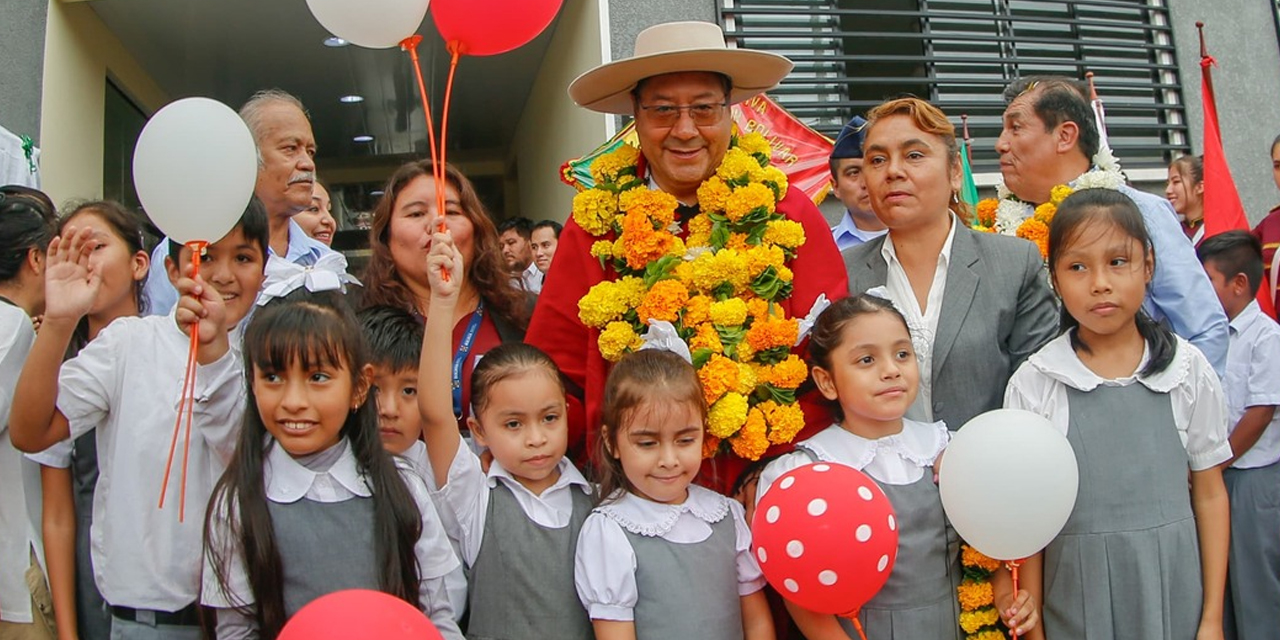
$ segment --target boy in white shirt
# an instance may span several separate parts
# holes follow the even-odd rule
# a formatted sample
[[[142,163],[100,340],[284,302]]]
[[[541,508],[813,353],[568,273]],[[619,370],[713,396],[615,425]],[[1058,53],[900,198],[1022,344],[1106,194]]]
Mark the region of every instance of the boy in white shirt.
[[[1255,299],[1263,277],[1260,241],[1247,231],[1231,231],[1207,238],[1196,250],[1229,319],[1229,345],[1224,390],[1229,411],[1230,443],[1234,457],[1222,474],[1230,498],[1231,536],[1224,618],[1225,636],[1228,640],[1250,640],[1275,637],[1277,623],[1280,619],[1280,506],[1280,412],[1275,411],[1280,402],[1280,325],[1262,313]]]
[[[109,326],[74,358],[62,365],[62,356],[77,323],[95,297],[102,280],[87,258],[92,249],[88,235],[71,227],[49,246],[46,317],[17,385],[24,402],[13,411],[10,425],[16,447],[32,453],[97,428],[100,475],[94,499],[91,547],[96,583],[112,612],[112,640],[201,638],[198,605],[202,549],[202,525],[209,496],[233,449],[243,407],[211,406],[209,391],[240,379],[243,369],[236,348],[225,353],[210,351],[207,344],[217,335],[234,328],[249,314],[262,283],[269,228],[261,204],[254,198],[231,233],[206,248],[201,267],[202,286],[180,278],[178,265],[190,264],[191,249],[173,244],[166,266],[171,281],[200,299],[217,298],[225,312],[210,316],[197,357],[194,412],[207,416],[228,416],[190,434],[189,453],[174,456],[163,509],[158,509],[189,349],[188,326],[179,325],[174,315],[120,318]]]

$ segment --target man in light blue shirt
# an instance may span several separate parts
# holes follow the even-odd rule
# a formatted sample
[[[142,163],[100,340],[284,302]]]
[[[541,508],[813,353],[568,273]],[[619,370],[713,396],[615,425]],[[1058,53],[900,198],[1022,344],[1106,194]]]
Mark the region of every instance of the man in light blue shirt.
[[[887,233],[887,229],[871,209],[870,198],[861,172],[863,160],[862,147],[866,122],[861,116],[854,116],[842,129],[835,142],[829,162],[834,185],[833,191],[846,208],[846,213],[838,224],[831,229],[838,248],[841,252]]]
[[[297,98],[278,89],[257,92],[243,105],[239,113],[254,137],[258,153],[258,171],[255,193],[266,209],[270,231],[269,255],[283,255],[286,260],[303,265],[313,264],[332,249],[307,235],[291,217],[310,206],[315,183],[315,142],[309,119],[303,106]],[[152,252],[152,265],[145,287],[151,314],[168,314],[176,303],[177,295],[162,266],[168,253],[168,240],[166,237]]]
[[[1100,146],[1100,137],[1084,84],[1066,77],[1032,76],[1014,81],[1003,93],[1007,107],[1003,115],[1003,130],[996,144],[1004,184],[1018,199],[1036,206],[1049,200],[1052,187],[1073,183],[1094,165],[1093,159]],[[1157,321],[1166,322],[1173,332],[1199,347],[1221,377],[1225,373],[1229,322],[1168,200],[1123,185],[1119,190],[1134,200],[1142,213],[1154,247],[1155,269],[1143,309]]]

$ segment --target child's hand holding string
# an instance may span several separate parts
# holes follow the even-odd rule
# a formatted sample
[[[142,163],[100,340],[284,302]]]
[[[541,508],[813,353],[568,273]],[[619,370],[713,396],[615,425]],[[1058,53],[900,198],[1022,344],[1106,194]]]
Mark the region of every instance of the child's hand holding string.
[[[94,301],[102,285],[101,272],[89,259],[96,245],[93,229],[87,227],[78,229],[74,226],[68,226],[63,235],[56,237],[51,241],[46,254],[46,276],[45,280],[46,302],[44,323],[50,325],[67,324],[74,325],[91,310]]]
[[[1007,628],[1017,633],[1019,637],[1027,637],[1031,640],[1038,638],[1043,638],[1043,634],[1038,632],[1039,613],[1037,604],[1034,598],[1025,588],[1018,591],[1016,599],[1006,594],[1002,597],[997,597],[997,605],[1001,619]]]
[[[449,231],[435,231],[431,237],[431,243],[427,259],[427,271],[432,300],[456,302],[460,291],[463,275],[463,261],[462,256],[453,241]],[[446,282],[442,273],[450,274]]]
[[[199,324],[199,349],[196,360],[201,364],[209,364],[221,358],[229,349],[229,340],[227,334],[225,305],[220,294],[199,275],[195,274],[193,265],[189,263],[182,266],[182,276],[175,285],[180,296],[175,312],[175,319],[183,332],[190,336],[192,326]]]

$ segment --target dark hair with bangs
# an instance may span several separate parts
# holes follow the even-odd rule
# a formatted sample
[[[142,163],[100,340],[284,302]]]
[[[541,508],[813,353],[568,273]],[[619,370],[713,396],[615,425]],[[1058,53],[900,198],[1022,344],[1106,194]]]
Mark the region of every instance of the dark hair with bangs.
[[[245,210],[237,223],[230,231],[240,230],[245,239],[258,245],[265,261],[269,255],[270,239],[270,233],[265,207],[256,196],[252,196]],[[168,255],[175,265],[181,265],[181,259],[180,254],[185,245],[169,239]]]
[[[471,384],[471,393],[472,415],[478,419],[478,415],[487,406],[489,391],[496,384],[513,376],[532,370],[540,369],[557,383],[562,395],[565,390],[563,378],[556,364],[546,353],[535,347],[522,343],[507,343],[488,351],[472,371]]]
[[[411,369],[416,373],[419,366],[424,330],[423,323],[408,311],[398,307],[380,305],[363,309],[357,313],[362,331],[370,349],[370,361],[374,366],[385,367],[394,372],[398,372]]]
[[[348,369],[358,390],[364,383],[360,373],[367,362],[367,349],[354,314],[338,291],[315,293],[300,289],[259,309],[247,327],[243,343],[248,407],[232,461],[214,489],[205,521],[205,548],[220,586],[229,584],[231,548],[238,548],[243,558],[255,604],[239,606],[240,613],[257,621],[263,638],[276,638],[286,621],[282,564],[266,497],[263,468],[272,441],[257,410],[253,381],[255,369],[281,370],[300,360],[305,366],[319,363],[340,364]],[[348,415],[341,431],[371,489],[374,508],[373,523],[380,590],[419,607],[419,576],[414,547],[422,532],[421,514],[391,457],[384,451],[378,431],[375,403],[366,396],[365,401]],[[231,532],[222,548],[218,548],[211,534],[215,514],[221,511],[238,515],[238,527]]]
[[[1101,188],[1079,190],[1068,197],[1059,205],[1049,226],[1048,253],[1048,266],[1051,277],[1056,279],[1058,264],[1063,252],[1080,240],[1091,226],[1111,224],[1139,243],[1142,248],[1144,259],[1151,258],[1154,267],[1155,256],[1154,249],[1141,212],[1133,200],[1119,191]],[[1147,365],[1138,373],[1142,376],[1149,376],[1163,371],[1171,364],[1177,348],[1176,338],[1172,332],[1139,309],[1134,319],[1140,334],[1147,344],[1150,354]],[[1090,346],[1078,337],[1079,323],[1062,304],[1061,309],[1061,329],[1069,334],[1072,347],[1078,352],[1092,353]]]
[[[58,233],[62,234],[67,226],[79,215],[94,215],[101,219],[126,246],[131,254],[141,252],[148,255],[144,241],[143,221],[139,216],[118,202],[105,200],[95,200],[74,204],[69,212],[65,213],[59,222]],[[145,315],[149,304],[144,291],[145,279],[133,283],[133,294],[137,305],[138,315]]]
[[[633,490],[618,458],[613,454],[618,451],[621,437],[639,411],[646,409],[669,410],[673,407],[683,405],[694,406],[705,429],[708,411],[701,384],[692,365],[673,352],[649,349],[630,353],[613,366],[606,381],[600,432],[591,448],[599,487],[599,503],[612,502],[622,497],[623,492]]]
[[[820,367],[828,371],[832,370],[831,353],[841,345],[844,328],[856,318],[875,313],[887,313],[901,321],[910,337],[910,329],[903,315],[889,300],[864,293],[839,299],[821,313],[814,325],[810,337],[808,347],[809,362],[811,367]],[[837,421],[844,420],[843,411],[838,401],[827,401]]]

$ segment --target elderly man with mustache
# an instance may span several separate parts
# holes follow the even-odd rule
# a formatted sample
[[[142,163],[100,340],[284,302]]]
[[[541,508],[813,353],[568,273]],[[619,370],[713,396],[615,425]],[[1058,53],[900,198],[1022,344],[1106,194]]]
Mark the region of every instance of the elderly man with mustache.
[[[270,232],[269,254],[303,265],[313,264],[322,256],[332,250],[325,244],[308,236],[292,217],[310,207],[316,177],[314,160],[316,145],[309,118],[302,103],[294,96],[280,89],[268,89],[256,93],[245,102],[239,113],[254,137],[258,154],[258,171],[254,194],[266,208]],[[152,268],[145,287],[149,302],[148,314],[167,314],[177,301],[177,295],[163,268]],[[168,254],[167,239],[155,248],[152,255],[152,265],[161,265]]]

